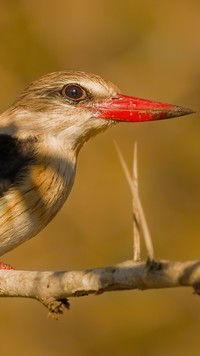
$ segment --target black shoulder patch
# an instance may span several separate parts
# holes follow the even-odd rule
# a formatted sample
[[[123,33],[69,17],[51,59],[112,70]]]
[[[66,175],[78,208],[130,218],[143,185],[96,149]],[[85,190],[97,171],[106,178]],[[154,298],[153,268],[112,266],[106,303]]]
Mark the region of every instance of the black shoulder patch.
[[[2,197],[9,188],[18,184],[23,180],[23,178],[27,171],[30,165],[34,163],[35,157],[35,144],[38,138],[34,137],[30,137],[23,140],[16,137],[4,134],[0,134],[0,197]]]

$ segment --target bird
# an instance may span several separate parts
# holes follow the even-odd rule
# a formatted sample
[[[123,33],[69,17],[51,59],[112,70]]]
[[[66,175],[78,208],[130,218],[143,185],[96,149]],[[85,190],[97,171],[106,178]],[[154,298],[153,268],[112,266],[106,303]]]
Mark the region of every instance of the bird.
[[[39,233],[55,216],[68,198],[75,179],[77,159],[80,149],[93,136],[120,122],[138,122],[165,119],[190,114],[194,111],[178,106],[121,94],[119,89],[113,84],[97,75],[78,71],[60,71],[47,74],[32,83],[22,92],[8,109],[0,115],[0,256],[15,248]],[[10,266],[1,262],[0,269],[10,269]]]

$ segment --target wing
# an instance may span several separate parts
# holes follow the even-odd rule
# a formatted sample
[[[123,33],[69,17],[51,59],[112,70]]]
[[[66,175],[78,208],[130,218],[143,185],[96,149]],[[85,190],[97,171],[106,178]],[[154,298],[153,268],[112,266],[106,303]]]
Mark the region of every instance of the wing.
[[[35,155],[35,147],[36,137],[29,137],[26,139],[19,139],[15,136],[13,136],[6,134],[0,134],[0,197],[2,197],[11,187],[22,183],[24,177],[27,173],[30,165],[34,163]]]

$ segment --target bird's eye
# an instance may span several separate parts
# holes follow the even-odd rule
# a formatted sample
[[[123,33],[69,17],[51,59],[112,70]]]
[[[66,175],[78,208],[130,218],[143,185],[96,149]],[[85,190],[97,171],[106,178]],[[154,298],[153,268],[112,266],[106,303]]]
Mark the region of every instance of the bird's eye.
[[[61,92],[62,96],[64,96],[64,97],[74,101],[77,102],[81,100],[86,98],[86,91],[80,86],[76,84],[69,84],[65,86],[64,86]]]

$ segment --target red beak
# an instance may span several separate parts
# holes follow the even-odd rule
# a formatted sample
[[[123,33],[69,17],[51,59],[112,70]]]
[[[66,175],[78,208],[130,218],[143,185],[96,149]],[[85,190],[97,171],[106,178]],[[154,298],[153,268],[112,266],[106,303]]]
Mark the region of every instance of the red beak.
[[[92,109],[93,109],[97,112],[95,116],[101,118],[123,121],[130,122],[134,122],[149,121],[176,117],[194,113],[194,111],[190,109],[174,105],[166,104],[159,102],[143,99],[138,98],[120,94],[117,94],[117,96],[112,98],[103,100],[92,105]]]

